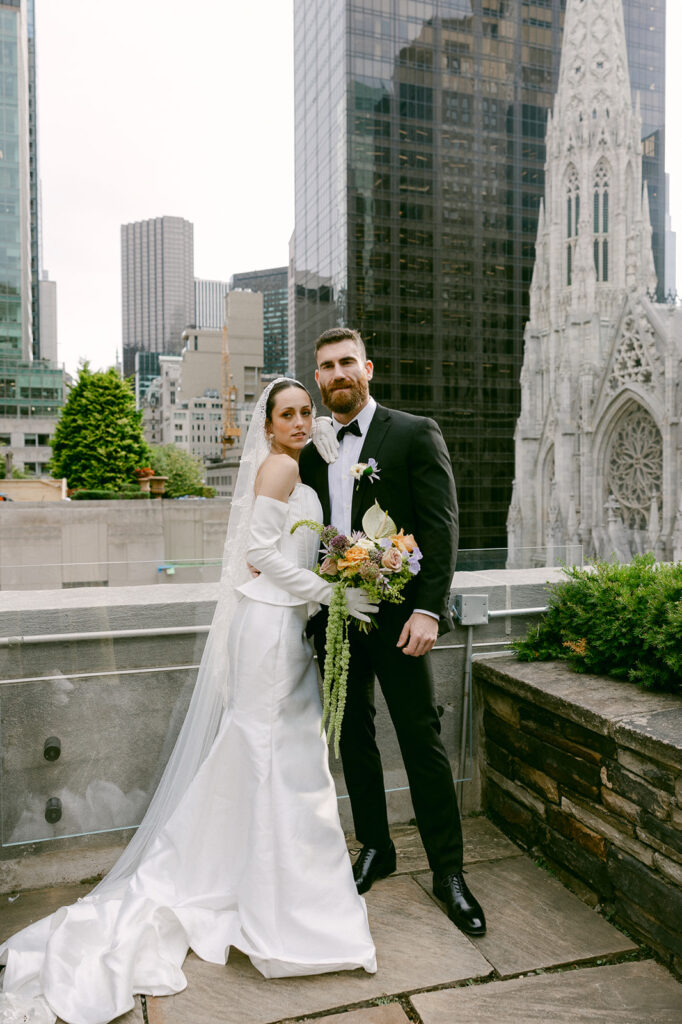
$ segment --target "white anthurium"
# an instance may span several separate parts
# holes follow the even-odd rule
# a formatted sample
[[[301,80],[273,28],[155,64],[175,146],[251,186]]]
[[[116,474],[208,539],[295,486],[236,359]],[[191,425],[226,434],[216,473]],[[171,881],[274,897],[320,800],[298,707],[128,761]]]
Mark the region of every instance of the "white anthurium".
[[[394,522],[390,517],[380,506],[376,500],[374,504],[367,510],[362,520],[362,528],[367,537],[375,541],[391,536],[397,532],[397,528]]]

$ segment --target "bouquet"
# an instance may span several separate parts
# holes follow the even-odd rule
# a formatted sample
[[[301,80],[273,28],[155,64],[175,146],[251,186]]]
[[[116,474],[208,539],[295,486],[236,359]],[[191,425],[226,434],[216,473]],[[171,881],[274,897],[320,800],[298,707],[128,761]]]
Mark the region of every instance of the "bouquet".
[[[313,571],[335,585],[330,604],[325,643],[325,667],[323,683],[323,703],[322,730],[328,725],[327,740],[330,744],[333,736],[335,753],[338,758],[341,727],[345,707],[350,648],[348,630],[350,617],[345,598],[345,588],[360,586],[374,604],[383,601],[397,604],[404,600],[403,590],[407,582],[419,572],[421,553],[413,535],[399,531],[390,516],[375,502],[362,518],[363,531],[355,531],[348,537],[331,526],[324,526],[311,520],[299,520],[291,529],[292,534],[301,525],[320,533],[323,558]],[[369,623],[357,622],[359,629],[368,631],[377,624],[373,620]]]

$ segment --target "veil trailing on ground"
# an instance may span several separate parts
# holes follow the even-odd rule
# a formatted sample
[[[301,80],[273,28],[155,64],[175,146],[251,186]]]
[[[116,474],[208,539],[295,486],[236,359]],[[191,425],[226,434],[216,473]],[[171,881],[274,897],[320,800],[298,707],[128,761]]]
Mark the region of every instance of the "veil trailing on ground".
[[[114,894],[127,882],[166,823],[206,757],[216,737],[228,698],[229,689],[227,644],[229,629],[237,601],[236,588],[250,578],[246,556],[257,472],[269,451],[265,430],[267,399],[274,386],[284,381],[297,382],[290,378],[279,378],[268,385],[256,404],[245,442],[231,507],[224,549],[218,601],[203,653],[191,702],[173,750],[154,795],[136,833],[112,869],[87,898],[106,898]]]

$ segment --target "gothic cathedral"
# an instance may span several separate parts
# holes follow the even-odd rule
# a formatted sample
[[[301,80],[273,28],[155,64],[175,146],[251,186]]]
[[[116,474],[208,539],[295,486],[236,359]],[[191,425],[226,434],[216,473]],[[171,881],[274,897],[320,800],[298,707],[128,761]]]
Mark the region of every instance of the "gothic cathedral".
[[[548,121],[545,196],[539,217],[535,264],[530,293],[530,319],[525,328],[521,410],[515,432],[515,482],[508,518],[509,567],[577,560],[581,545],[584,556],[628,561],[636,552],[653,551],[659,559],[682,559],[682,443],[680,373],[682,366],[682,309],[653,302],[656,286],[646,183],[642,182],[641,116],[631,99],[621,0],[567,0],[558,92]]]

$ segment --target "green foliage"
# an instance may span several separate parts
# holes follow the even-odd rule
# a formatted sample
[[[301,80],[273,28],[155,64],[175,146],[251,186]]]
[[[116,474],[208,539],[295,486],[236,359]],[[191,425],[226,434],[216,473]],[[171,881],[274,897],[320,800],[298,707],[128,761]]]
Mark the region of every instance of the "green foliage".
[[[31,479],[35,477],[35,475],[32,471],[23,470],[18,467],[12,467],[10,478],[15,480],[26,479]],[[7,475],[5,461],[0,454],[0,479],[6,479]]]
[[[637,683],[648,689],[682,692],[682,564],[655,564],[654,555],[636,556],[631,564],[599,563],[588,569],[563,569],[569,581],[552,586],[548,611],[526,637],[513,645],[519,658],[526,661],[560,658],[565,660],[577,671],[606,675]]]
[[[166,445],[154,446],[150,449],[150,464],[157,476],[168,476],[165,489],[165,496],[172,498],[188,496],[214,497],[215,489],[205,487],[203,481],[203,467],[200,459],[190,454],[173,444]]]
[[[347,692],[347,684],[350,656],[350,643],[348,633],[348,620],[349,616],[345,596],[345,587],[338,583],[334,588],[329,606],[325,643],[325,664],[323,682],[323,708],[321,728],[327,727],[327,741],[330,746],[333,739],[335,756],[339,758],[339,744]]]
[[[69,487],[93,490],[119,490],[135,482],[134,470],[148,461],[148,448],[142,436],[142,413],[135,410],[134,395],[127,381],[122,381],[114,369],[103,372],[91,372],[86,362],[80,369],[78,382],[72,390],[59,418],[52,443],[53,455],[49,468],[54,477],[66,477]]]
[[[139,489],[119,491],[102,489],[82,489],[71,494],[71,500],[126,500],[149,499],[151,494],[145,492],[141,492]]]

